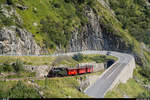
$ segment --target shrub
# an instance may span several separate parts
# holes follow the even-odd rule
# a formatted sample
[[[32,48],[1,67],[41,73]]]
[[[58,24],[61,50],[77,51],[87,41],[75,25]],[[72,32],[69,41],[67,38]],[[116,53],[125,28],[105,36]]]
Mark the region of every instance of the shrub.
[[[138,96],[137,98],[145,98],[150,97],[150,92],[144,92],[139,95]]]
[[[144,66],[142,70],[140,72],[142,75],[150,80],[150,69],[147,65],[145,66]]]
[[[15,24],[12,19],[13,18],[9,18],[1,14],[0,15],[0,24],[2,24],[6,26],[10,26]]]
[[[2,67],[2,71],[6,72],[10,72],[14,71],[13,67],[11,65],[10,66],[8,62],[4,62],[4,64],[0,67]]]
[[[1,5],[0,6],[0,13],[2,14],[3,13]]]
[[[83,54],[79,53],[77,54],[75,54],[72,58],[77,61],[82,61],[83,59]]]
[[[13,66],[15,71],[18,72],[23,71],[24,70],[23,66],[23,62],[21,60],[17,59],[15,64]]]
[[[6,2],[6,0],[0,0],[0,4],[5,4]]]
[[[35,77],[36,76],[36,72],[27,72],[29,73],[25,72],[29,75],[26,76],[31,77]]]
[[[30,88],[28,87],[24,84],[22,83],[24,82],[18,81],[18,83],[8,91],[8,98],[39,98],[40,97],[38,93],[34,88]]]
[[[59,3],[55,3],[54,6],[56,8],[60,8],[61,7]]]
[[[13,5],[13,0],[7,0],[7,4],[9,5]]]
[[[0,69],[0,74],[3,70],[3,66],[1,64]]]
[[[70,3],[70,0],[63,0],[67,3]]]
[[[90,7],[95,6],[95,3],[97,3],[93,0],[88,0],[87,5],[92,6]]]
[[[6,98],[7,94],[7,93],[2,90],[0,90],[0,98]]]
[[[45,40],[44,38],[43,42],[46,46],[46,48],[51,47],[51,49],[55,49],[55,46],[64,47],[66,44],[67,46],[67,41],[68,41],[66,37],[69,37],[65,35],[68,35],[64,33],[63,30],[63,24],[61,22],[57,22],[53,20],[50,16],[47,16],[46,19],[41,19],[40,23],[41,23],[42,26],[41,31],[41,32],[45,33]]]
[[[12,72],[14,70],[12,66],[10,65],[4,65],[3,70],[5,72]]]

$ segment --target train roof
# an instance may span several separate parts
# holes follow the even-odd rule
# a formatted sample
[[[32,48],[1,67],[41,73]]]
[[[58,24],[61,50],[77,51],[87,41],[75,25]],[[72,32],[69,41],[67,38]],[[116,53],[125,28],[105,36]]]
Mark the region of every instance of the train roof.
[[[79,69],[75,67],[73,68],[69,67],[71,68],[66,68],[70,70],[77,69]]]
[[[54,67],[54,69],[71,69],[69,70],[81,68],[86,68],[88,66],[88,67],[92,67],[93,65],[81,65],[81,66],[69,67]]]
[[[87,67],[92,67],[94,65],[82,65],[77,67],[82,68],[89,66]]]
[[[70,67],[66,69],[74,69],[83,68],[87,68],[87,66],[90,67],[94,66],[92,65],[82,65],[82,66]]]

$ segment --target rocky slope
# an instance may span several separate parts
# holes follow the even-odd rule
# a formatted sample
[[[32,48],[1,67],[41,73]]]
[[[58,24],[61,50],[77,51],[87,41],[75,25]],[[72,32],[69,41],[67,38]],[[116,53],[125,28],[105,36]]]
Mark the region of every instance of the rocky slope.
[[[27,30],[15,27],[16,26],[12,26],[10,27],[5,27],[0,30],[0,54],[21,54],[19,55],[24,54],[40,54],[40,52],[41,48],[37,45],[32,36],[28,31],[27,33]]]
[[[89,8],[91,7],[86,7],[85,10],[85,16],[89,17],[88,18],[88,24],[84,26],[80,29],[76,29],[73,33],[72,31],[72,37],[70,41],[70,47],[69,51],[73,51],[90,50],[123,50],[127,49],[127,46],[124,40],[117,36],[118,35],[112,34],[108,32],[104,29],[102,24],[98,22],[100,21],[99,16],[94,13],[93,9]],[[80,31],[81,29],[81,33]]]
[[[31,33],[29,32],[24,28],[19,27],[15,25],[6,26],[8,25],[1,27],[0,28],[0,54],[40,54],[41,50],[41,49],[36,43]],[[10,7],[10,9],[7,9],[8,5],[1,5],[2,7],[1,11],[3,15],[7,18],[12,18],[15,23],[20,23],[18,24],[22,23],[22,20],[19,15],[13,7]]]

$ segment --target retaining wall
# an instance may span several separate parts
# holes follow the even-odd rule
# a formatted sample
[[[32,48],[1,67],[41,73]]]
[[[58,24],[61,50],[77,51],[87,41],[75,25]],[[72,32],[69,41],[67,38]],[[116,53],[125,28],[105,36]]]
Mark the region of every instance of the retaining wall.
[[[29,71],[34,72],[36,72],[36,76],[38,77],[42,77],[47,76],[47,75],[49,71],[47,70],[49,70],[49,66],[45,65],[39,66],[25,65],[24,68]]]

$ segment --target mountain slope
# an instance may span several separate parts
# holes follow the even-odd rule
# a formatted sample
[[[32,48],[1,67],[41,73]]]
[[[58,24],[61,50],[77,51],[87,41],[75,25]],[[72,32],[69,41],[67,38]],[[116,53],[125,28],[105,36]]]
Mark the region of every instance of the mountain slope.
[[[149,0],[35,0],[37,1],[29,0],[1,0],[0,3],[0,54],[49,54],[61,52],[77,51],[84,50],[111,50],[130,53],[134,55],[137,64],[141,66],[143,71],[139,72],[148,79],[149,77],[150,54],[149,44],[150,36],[149,38],[150,28],[150,15]]]
[[[60,0],[40,1],[40,0],[35,2],[28,0],[3,0],[1,10],[2,8],[2,15],[3,13],[6,18],[10,18],[10,22],[7,22],[11,25],[6,24],[2,22],[1,29],[3,26],[10,26],[14,25],[18,27],[24,28],[31,33],[37,44],[42,48],[44,48],[50,53],[56,50],[71,51],[83,50],[88,49],[94,49],[98,50],[107,49],[117,50],[118,49],[132,51],[133,51],[135,48],[138,53],[140,53],[139,45],[137,41],[126,31],[122,29],[122,22],[121,24],[113,13],[110,12],[112,11],[96,1],[88,0],[78,0],[74,1]],[[17,12],[14,14],[8,14],[5,12],[9,10],[8,9],[12,10],[12,12]],[[11,2],[8,6],[4,7],[4,5],[8,4],[8,1]],[[4,10],[5,7],[7,10]],[[8,15],[8,17],[5,16]]]

